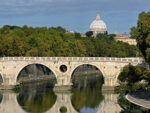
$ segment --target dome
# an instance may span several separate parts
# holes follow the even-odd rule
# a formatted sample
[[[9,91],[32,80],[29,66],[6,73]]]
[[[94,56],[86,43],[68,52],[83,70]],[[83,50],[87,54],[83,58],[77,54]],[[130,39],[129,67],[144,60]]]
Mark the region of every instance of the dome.
[[[93,31],[94,34],[101,33],[106,33],[107,32],[107,28],[105,22],[101,20],[99,13],[98,15],[97,13],[96,20],[93,21],[90,26],[90,31]]]

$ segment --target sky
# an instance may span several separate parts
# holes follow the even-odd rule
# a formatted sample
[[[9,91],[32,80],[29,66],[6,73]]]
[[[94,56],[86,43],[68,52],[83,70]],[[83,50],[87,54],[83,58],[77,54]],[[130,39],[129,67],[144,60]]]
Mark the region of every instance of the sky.
[[[106,23],[108,31],[108,33],[129,33],[131,27],[136,26],[137,21],[138,17],[138,14],[143,11],[148,12],[150,9],[150,0],[0,0],[0,28],[4,25],[14,25],[21,26],[26,25],[34,27],[54,27],[61,26],[67,30],[74,30],[78,32],[84,33],[88,31],[89,29],[90,23],[96,18],[96,14],[100,12],[101,18],[105,23]]]

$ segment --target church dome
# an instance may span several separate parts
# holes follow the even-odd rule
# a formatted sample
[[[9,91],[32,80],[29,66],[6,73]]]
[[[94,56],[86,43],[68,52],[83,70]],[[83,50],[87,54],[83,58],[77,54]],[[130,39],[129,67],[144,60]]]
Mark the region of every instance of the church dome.
[[[93,21],[90,26],[90,31],[93,31],[94,34],[101,33],[106,33],[107,32],[107,28],[105,22],[101,20],[99,13],[98,15],[97,13],[96,20]]]

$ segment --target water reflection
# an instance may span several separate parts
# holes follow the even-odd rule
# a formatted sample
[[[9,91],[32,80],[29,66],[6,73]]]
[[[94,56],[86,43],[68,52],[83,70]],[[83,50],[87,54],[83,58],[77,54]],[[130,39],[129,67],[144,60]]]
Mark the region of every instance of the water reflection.
[[[94,109],[98,107],[101,102],[102,102],[104,98],[102,94],[100,89],[96,88],[92,88],[88,86],[88,87],[81,89],[73,89],[72,102],[72,104],[74,107],[78,112],[82,111],[82,109],[87,108]]]
[[[47,112],[45,113],[62,113],[60,112],[65,113],[78,113],[74,108],[72,105],[71,100],[71,94],[72,96],[71,92],[58,92],[54,94],[58,95],[57,96],[57,99],[53,107]]]
[[[33,84],[28,84],[24,86],[23,85],[17,97],[17,98],[19,105],[28,113],[28,112],[33,113],[43,113],[47,111],[55,104],[56,100],[56,96],[52,90],[52,89],[49,85],[48,83],[35,83]]]
[[[2,93],[3,97],[3,98],[0,104],[0,113],[28,113],[26,112],[22,109],[18,103],[16,98],[17,94],[13,92],[4,92]]]
[[[102,85],[103,81],[103,80],[102,76],[92,75],[88,76],[82,77],[77,77],[77,75],[75,80],[73,80],[74,86],[75,87],[72,91],[73,95],[72,96],[72,104],[77,111],[83,113],[119,113],[121,112],[121,108],[118,104],[118,103],[117,99],[119,95],[114,93],[115,92],[105,92],[101,90]]]
[[[90,82],[88,78],[85,80],[87,80],[84,84],[80,83],[83,82],[81,78],[75,82],[77,83],[72,90],[73,91],[61,92],[53,92],[52,88],[51,87],[50,82],[38,83],[30,84],[22,86],[22,87],[18,94],[17,93],[9,92],[4,92],[3,94],[3,98],[0,105],[0,113],[66,113],[95,113],[119,113],[121,110],[120,106],[118,105],[117,100],[118,94],[117,94],[110,92],[102,92],[101,89],[100,78],[93,79],[96,77],[94,76],[93,77]]]
[[[118,103],[118,98],[119,94],[115,94],[114,92],[103,92],[104,98],[103,102],[99,107],[97,113],[120,113],[122,109],[121,108]]]

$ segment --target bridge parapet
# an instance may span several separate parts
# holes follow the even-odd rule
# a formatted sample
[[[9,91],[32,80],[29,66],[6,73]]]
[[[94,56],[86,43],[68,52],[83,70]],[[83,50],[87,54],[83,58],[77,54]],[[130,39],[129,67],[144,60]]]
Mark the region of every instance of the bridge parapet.
[[[128,57],[124,58],[110,57],[1,57],[0,60],[0,62],[7,61],[54,61],[52,62],[57,61],[61,61],[63,62],[68,61],[72,62],[77,61],[82,61],[97,62],[120,62],[135,63],[142,63],[144,60],[143,59],[138,57],[132,58]]]

